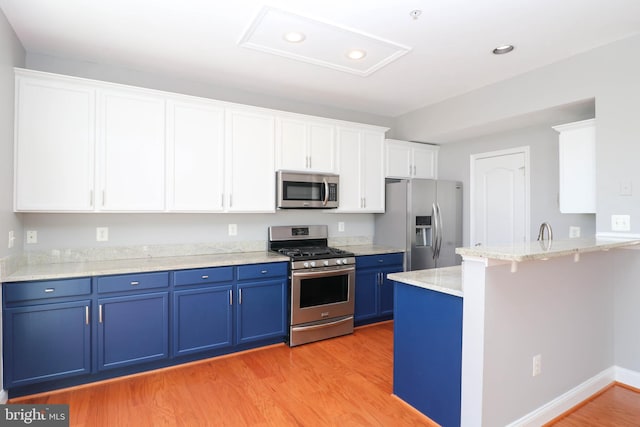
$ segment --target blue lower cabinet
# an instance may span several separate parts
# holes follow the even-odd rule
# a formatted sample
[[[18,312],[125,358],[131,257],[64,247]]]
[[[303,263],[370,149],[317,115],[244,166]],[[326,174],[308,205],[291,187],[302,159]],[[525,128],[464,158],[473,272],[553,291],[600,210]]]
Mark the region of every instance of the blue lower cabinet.
[[[103,370],[168,358],[168,335],[169,327],[168,292],[157,292],[155,293],[105,298],[98,299],[98,369]]]
[[[462,321],[463,299],[455,296],[396,282],[395,287],[394,334],[394,365],[393,392],[397,396],[439,424],[444,427],[460,427],[461,395]]]
[[[232,332],[233,320],[232,312],[233,306],[233,284],[213,286],[177,291],[173,292],[173,317],[172,321],[173,339],[173,355],[178,356],[227,347],[233,345],[233,336]]]
[[[356,257],[355,315],[355,324],[359,325],[393,318],[393,283],[386,278],[387,274],[403,271],[403,253],[394,253],[391,254],[360,256]]]
[[[287,280],[285,276],[280,279],[237,283],[236,325],[237,333],[236,344],[242,344],[272,338],[284,337],[286,333],[286,302]]]
[[[91,372],[91,339],[90,312],[91,302],[86,300],[72,302],[54,303],[4,309],[4,389],[13,387],[85,374]]]

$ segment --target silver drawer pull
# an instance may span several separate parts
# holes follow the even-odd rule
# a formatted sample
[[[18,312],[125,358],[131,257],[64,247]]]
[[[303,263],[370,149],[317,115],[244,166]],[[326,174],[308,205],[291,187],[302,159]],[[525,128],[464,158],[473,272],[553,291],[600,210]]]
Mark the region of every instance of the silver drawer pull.
[[[55,290],[55,288],[47,288],[43,291],[46,293],[53,293]]]
[[[201,278],[203,279],[207,279],[210,277],[207,275],[202,275]]]
[[[262,269],[261,274],[265,274],[268,273],[268,270],[263,270]]]
[[[130,284],[133,286],[139,285],[139,282],[137,281],[132,281]]]

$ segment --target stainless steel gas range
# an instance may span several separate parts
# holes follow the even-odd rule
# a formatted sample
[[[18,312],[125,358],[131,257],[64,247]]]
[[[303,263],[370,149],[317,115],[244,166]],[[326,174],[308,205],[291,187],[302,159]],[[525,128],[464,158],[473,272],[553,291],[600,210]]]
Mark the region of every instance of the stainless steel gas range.
[[[328,227],[324,225],[309,225],[307,226],[277,226],[269,227],[269,250],[277,252],[290,258],[289,286],[290,290],[289,336],[288,343],[293,346],[352,333],[354,326],[355,260],[354,254],[346,251],[328,246]]]

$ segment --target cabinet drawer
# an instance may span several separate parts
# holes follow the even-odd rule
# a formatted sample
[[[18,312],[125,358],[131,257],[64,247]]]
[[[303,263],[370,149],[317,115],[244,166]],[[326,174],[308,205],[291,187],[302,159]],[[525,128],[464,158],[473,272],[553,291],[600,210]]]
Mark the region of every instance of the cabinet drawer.
[[[174,272],[174,285],[177,286],[204,284],[219,282],[232,281],[234,277],[234,267],[229,266],[227,267],[219,267],[185,270],[178,271]]]
[[[394,254],[374,255],[360,256],[356,257],[356,268],[362,268],[377,267],[395,265],[402,265],[404,253],[392,253]]]
[[[155,273],[149,273],[111,276],[97,277],[97,287],[98,293],[106,293],[137,290],[168,287],[168,272],[159,272]]]
[[[267,278],[287,275],[287,262],[282,262],[280,263],[270,263],[246,265],[238,267],[238,280],[245,280]]]
[[[91,278],[79,278],[77,279],[70,279],[32,282],[18,283],[9,283],[3,285],[5,303],[11,303],[21,301],[49,298],[66,297],[80,295],[86,295],[91,293]]]

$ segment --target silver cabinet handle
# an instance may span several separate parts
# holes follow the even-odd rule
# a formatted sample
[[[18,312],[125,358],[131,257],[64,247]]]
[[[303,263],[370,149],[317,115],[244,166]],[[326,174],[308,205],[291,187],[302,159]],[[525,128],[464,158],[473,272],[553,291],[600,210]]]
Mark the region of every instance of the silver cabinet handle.
[[[103,208],[106,204],[106,192],[104,189],[102,192],[102,206]]]
[[[90,320],[89,317],[89,306],[85,306],[85,324],[88,325],[89,325]]]
[[[416,173],[416,166],[414,163],[413,170],[413,174],[415,177]]]
[[[233,293],[231,289],[229,291],[229,305],[232,306],[233,304]]]
[[[47,288],[43,291],[46,293],[53,293],[55,290],[55,288]]]
[[[93,190],[90,190],[90,202],[89,206],[92,207],[94,206],[94,201],[93,192],[94,194]]]
[[[131,286],[135,286],[139,285],[139,282],[137,281],[132,281],[130,282]]]
[[[209,276],[207,275],[202,275],[201,278],[202,279],[204,280],[209,278]]]
[[[103,306],[101,303],[99,306],[99,323],[103,323]]]
[[[261,274],[267,274],[268,272],[268,270],[261,270]]]
[[[232,194],[230,194],[229,197],[229,207],[232,207],[233,203],[232,205]]]
[[[238,304],[241,305],[242,303],[242,289],[238,289]]]

